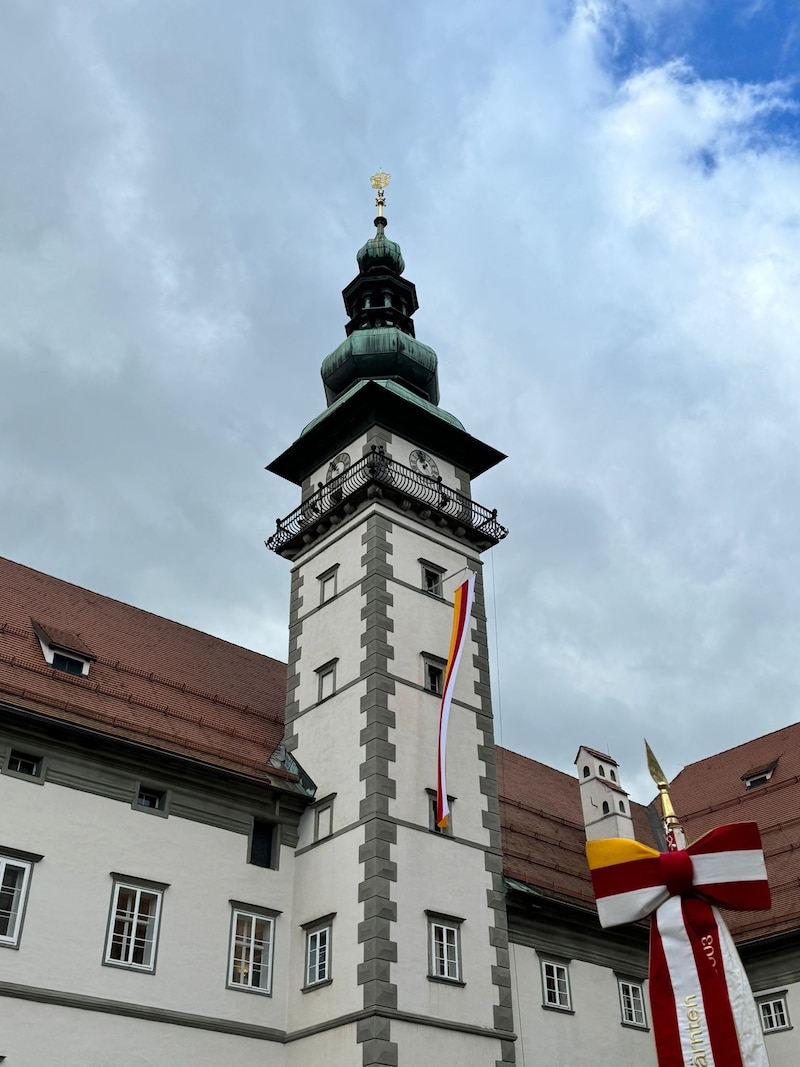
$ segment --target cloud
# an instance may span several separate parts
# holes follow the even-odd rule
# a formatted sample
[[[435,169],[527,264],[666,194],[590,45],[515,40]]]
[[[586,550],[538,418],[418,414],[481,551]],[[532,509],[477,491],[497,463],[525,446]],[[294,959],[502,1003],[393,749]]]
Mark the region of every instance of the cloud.
[[[288,573],[261,543],[297,496],[262,470],[323,407],[318,365],[343,336],[340,291],[355,271],[354,252],[371,231],[369,176],[380,165],[393,174],[388,213],[421,300],[416,333],[439,352],[443,405],[510,458],[475,485],[477,499],[499,509],[512,534],[489,557],[500,664],[494,687],[505,744],[567,769],[580,743],[611,750],[643,800],[650,796],[638,739],[645,733],[668,770],[796,717],[800,574],[797,506],[800,156],[790,121],[797,103],[790,82],[703,79],[683,56],[693,3],[410,4],[403,7],[242,4],[230,13],[201,1],[188,21],[181,5],[154,3],[29,6],[13,0],[0,13],[0,91],[17,106],[0,110],[8,163],[0,173],[0,527],[4,554],[277,656],[284,656]],[[646,43],[631,62],[632,33]]]

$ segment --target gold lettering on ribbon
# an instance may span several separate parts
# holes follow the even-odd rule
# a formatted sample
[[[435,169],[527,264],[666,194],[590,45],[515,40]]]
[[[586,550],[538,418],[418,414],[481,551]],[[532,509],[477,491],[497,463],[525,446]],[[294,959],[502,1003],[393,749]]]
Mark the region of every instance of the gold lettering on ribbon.
[[[689,1067],[708,1067],[708,1055],[701,1014],[698,1008],[698,1001],[697,994],[690,994],[685,997],[685,1004],[687,1024],[691,1053],[688,1061]]]

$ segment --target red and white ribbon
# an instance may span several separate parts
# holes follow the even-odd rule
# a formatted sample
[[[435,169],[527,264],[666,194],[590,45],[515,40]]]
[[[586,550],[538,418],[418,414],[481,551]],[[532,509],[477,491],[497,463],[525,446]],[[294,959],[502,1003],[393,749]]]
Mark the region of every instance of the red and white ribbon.
[[[628,838],[589,842],[586,848],[602,926],[611,926],[652,915],[649,970],[651,1011],[659,1067],[769,1067],[758,1014],[742,964],[722,917],[714,905],[743,910],[769,909],[770,897],[759,831],[755,822],[719,827],[683,850],[662,854]]]

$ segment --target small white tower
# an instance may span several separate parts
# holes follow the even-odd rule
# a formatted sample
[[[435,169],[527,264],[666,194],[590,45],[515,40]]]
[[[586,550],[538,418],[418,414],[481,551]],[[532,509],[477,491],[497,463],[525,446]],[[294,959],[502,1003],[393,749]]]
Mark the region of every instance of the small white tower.
[[[578,771],[582,808],[587,840],[616,837],[635,839],[628,794],[622,789],[619,779],[619,768],[617,762],[607,755],[582,745],[575,760]]]

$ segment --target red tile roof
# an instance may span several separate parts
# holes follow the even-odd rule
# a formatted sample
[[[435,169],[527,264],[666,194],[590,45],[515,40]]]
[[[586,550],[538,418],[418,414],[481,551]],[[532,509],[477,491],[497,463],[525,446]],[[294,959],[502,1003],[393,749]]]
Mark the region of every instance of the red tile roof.
[[[771,890],[773,907],[770,912],[727,913],[727,921],[739,940],[747,940],[796,928],[800,925],[800,722],[687,766],[677,775],[671,787],[672,800],[692,839],[720,824],[753,820],[760,826]],[[777,760],[777,767],[767,784],[748,789],[741,777],[753,768],[763,767]]]
[[[0,558],[0,697],[6,702],[62,720],[261,778],[288,776],[266,763],[282,739],[286,664],[187,627]],[[67,675],[47,665],[30,619],[34,618],[48,634],[74,638],[95,657],[87,677]]]

